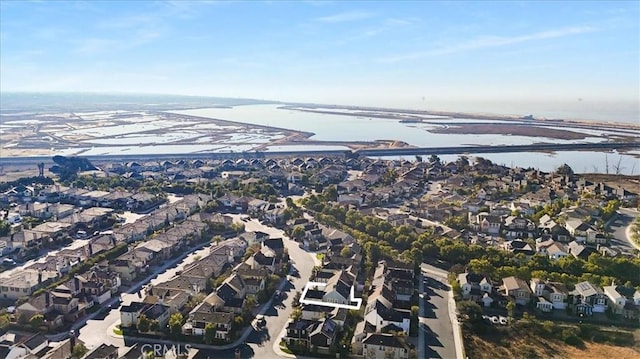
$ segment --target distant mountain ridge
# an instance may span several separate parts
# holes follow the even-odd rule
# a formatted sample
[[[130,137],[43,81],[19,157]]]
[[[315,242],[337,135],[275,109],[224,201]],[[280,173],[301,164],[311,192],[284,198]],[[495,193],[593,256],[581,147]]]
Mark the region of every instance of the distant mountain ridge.
[[[176,95],[93,93],[65,92],[48,92],[44,93],[30,92],[0,92],[0,114],[10,114],[20,112],[87,111],[132,110],[171,110],[196,108],[281,103],[276,101],[254,99]]]

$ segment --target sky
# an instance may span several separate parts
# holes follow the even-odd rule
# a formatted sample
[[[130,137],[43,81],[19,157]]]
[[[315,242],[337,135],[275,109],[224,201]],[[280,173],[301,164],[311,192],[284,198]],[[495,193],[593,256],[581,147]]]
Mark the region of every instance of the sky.
[[[107,1],[103,2],[27,1],[0,0],[0,91],[154,93],[236,97],[305,102],[386,105],[440,101],[616,101],[630,103],[637,109],[640,95],[639,35],[640,1],[535,1],[472,1],[373,1]]]

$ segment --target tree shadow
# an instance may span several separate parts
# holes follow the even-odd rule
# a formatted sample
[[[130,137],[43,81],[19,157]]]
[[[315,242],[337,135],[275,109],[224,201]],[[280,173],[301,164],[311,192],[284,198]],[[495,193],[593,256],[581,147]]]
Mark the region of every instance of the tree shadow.
[[[263,346],[264,344],[263,343],[270,341],[271,337],[266,326],[258,330],[256,328],[249,336],[246,341],[246,343],[251,343],[256,344],[259,346]]]

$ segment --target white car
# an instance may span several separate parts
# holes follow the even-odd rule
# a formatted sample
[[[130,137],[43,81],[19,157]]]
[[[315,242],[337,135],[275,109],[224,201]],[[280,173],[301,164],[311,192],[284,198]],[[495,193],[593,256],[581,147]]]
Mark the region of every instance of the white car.
[[[491,317],[490,318],[490,322],[493,324],[499,324],[499,318],[497,316],[493,316]]]
[[[506,317],[500,316],[499,319],[499,323],[502,325],[507,325],[508,323],[508,321]]]

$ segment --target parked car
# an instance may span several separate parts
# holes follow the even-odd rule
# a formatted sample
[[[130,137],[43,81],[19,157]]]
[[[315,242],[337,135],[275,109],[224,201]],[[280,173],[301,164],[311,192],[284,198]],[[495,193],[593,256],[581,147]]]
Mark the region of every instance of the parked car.
[[[8,258],[4,258],[2,261],[2,265],[5,266],[12,267],[16,265],[17,264],[14,259]]]
[[[500,316],[499,319],[499,323],[502,325],[507,325],[508,323],[508,321],[506,317]]]
[[[490,318],[490,322],[493,324],[499,324],[499,318],[497,316],[493,316],[491,317]]]
[[[266,324],[266,320],[263,315],[257,315],[256,318],[256,325],[259,327],[264,327]]]

